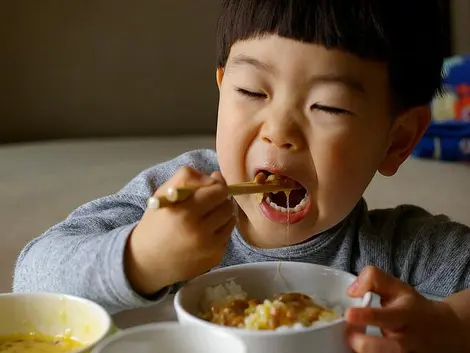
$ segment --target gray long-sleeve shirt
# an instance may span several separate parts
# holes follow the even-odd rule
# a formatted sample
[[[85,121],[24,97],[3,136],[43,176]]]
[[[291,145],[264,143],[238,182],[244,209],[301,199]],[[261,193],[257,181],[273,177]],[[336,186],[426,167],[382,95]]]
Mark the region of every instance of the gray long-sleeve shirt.
[[[130,286],[126,278],[123,261],[124,249],[128,236],[145,211],[147,199],[159,185],[166,181],[181,167],[186,165],[208,174],[219,169],[215,152],[211,150],[198,150],[186,153],[174,159],[143,171],[121,190],[115,194],[87,203],[73,212],[62,222],[56,225],[28,244],[21,253],[16,264],[13,287],[13,291],[50,291],[81,296],[99,303],[112,313],[128,309],[150,305],[155,303],[139,296]],[[338,226],[302,244],[280,249],[258,249],[247,244],[238,230],[234,229],[222,266],[251,262],[286,260],[308,262],[330,266],[356,274],[366,265],[374,265],[412,285],[420,292],[443,297],[470,287],[470,228],[454,222],[443,216],[433,216],[421,208],[407,205],[392,209],[368,211],[365,201],[361,200],[351,214]]]

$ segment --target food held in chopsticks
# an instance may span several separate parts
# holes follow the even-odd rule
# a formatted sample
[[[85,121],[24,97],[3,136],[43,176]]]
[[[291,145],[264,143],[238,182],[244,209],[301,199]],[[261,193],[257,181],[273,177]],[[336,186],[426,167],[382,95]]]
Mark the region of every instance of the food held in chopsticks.
[[[288,212],[299,212],[307,205],[308,199],[308,194],[306,189],[301,185],[295,181],[287,177],[278,174],[274,174],[268,171],[261,171],[254,177],[254,182],[262,184],[276,183],[282,185],[288,185],[292,188],[282,192],[276,191],[257,194],[257,198],[260,203],[264,201],[277,211]]]
[[[255,177],[253,181],[234,184],[228,186],[229,194],[232,196],[236,195],[251,194],[268,193],[275,192],[275,193],[283,191],[284,192],[289,192],[294,189],[302,187],[294,181],[286,178],[274,175],[266,177],[264,173],[258,173]]]
[[[260,171],[255,177],[253,181],[253,182],[258,184],[275,183],[279,184],[284,183],[282,182],[287,183],[287,179],[282,177],[282,176],[274,174],[269,174],[268,176],[268,172]],[[262,202],[264,197],[265,197],[265,193],[260,193],[256,195],[257,198],[260,203]],[[285,194],[287,198],[288,192],[288,191],[283,192],[285,193]]]

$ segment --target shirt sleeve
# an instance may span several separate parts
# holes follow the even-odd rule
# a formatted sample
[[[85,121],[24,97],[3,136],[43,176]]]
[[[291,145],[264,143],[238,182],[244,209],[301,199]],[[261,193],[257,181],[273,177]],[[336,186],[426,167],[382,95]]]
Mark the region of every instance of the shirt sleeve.
[[[464,225],[454,222],[447,217],[442,216],[429,216],[424,219],[421,226],[416,233],[414,239],[408,252],[408,275],[417,290],[422,293],[442,297],[446,297],[455,293],[466,289],[470,289],[470,228]]]
[[[432,215],[420,207],[408,205],[404,205],[393,209],[372,211],[369,216],[374,226],[374,237],[369,236],[369,243],[374,239],[381,239],[376,243],[381,244],[379,257],[385,263],[384,268],[412,286],[423,294],[439,297],[446,297],[454,293],[470,288],[470,228],[462,224],[455,222],[443,215]]]
[[[166,289],[150,300],[142,297],[133,290],[127,279],[124,268],[124,250],[129,236],[145,211],[147,198],[152,195],[156,188],[172,176],[177,170],[186,165],[208,174],[218,169],[215,154],[212,150],[199,150],[186,153],[174,159],[143,171],[121,190],[115,194],[92,201],[76,209],[62,222],[54,226],[26,245],[18,257],[14,273],[13,290],[25,292],[56,292],[79,296],[92,300],[101,305],[112,314],[129,309],[151,305],[166,295]]]

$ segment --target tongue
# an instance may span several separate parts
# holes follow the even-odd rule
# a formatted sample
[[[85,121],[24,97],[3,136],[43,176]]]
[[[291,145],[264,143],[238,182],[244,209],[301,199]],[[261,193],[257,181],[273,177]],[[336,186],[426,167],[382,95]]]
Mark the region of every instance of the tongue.
[[[305,189],[299,189],[297,190],[292,190],[289,195],[289,204],[288,206],[287,203],[287,197],[285,192],[279,192],[276,194],[271,193],[269,196],[270,196],[271,201],[275,203],[277,205],[284,208],[288,208],[287,205],[290,209],[295,207],[301,202],[305,195]]]

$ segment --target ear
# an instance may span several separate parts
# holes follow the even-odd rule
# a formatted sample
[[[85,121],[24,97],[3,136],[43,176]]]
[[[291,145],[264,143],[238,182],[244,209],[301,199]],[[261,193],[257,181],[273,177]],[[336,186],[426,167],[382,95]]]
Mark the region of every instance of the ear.
[[[390,144],[386,154],[378,170],[383,176],[391,176],[395,174],[401,165],[409,156],[426,131],[431,119],[431,113],[429,107],[425,106],[420,106],[422,107],[413,108],[398,117],[395,121],[390,132]]]
[[[216,73],[216,80],[219,90],[220,90],[224,74],[224,68],[217,68]]]

